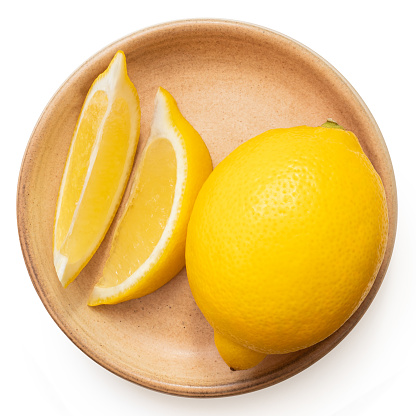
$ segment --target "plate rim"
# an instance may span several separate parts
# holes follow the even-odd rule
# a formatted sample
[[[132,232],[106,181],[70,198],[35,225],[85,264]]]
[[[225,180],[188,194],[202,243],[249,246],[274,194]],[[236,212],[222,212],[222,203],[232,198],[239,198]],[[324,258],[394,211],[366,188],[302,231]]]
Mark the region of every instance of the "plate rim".
[[[16,209],[18,233],[21,249],[28,273],[35,289],[46,310],[60,329],[81,351],[98,364],[114,374],[126,380],[152,390],[179,396],[196,397],[220,397],[237,395],[261,389],[279,383],[302,371],[315,363],[338,345],[351,331],[361,319],[372,302],[383,281],[389,265],[394,248],[397,229],[398,206],[396,182],[390,155],[381,131],[369,109],[359,94],[344,76],[333,66],[317,53],[300,42],[286,35],[272,29],[256,24],[237,20],[213,18],[198,18],[196,19],[184,19],[169,21],[150,26],[131,33],[105,46],[86,60],[67,77],[46,104],[33,129],[25,149],[19,172],[16,201]],[[345,84],[364,111],[373,128],[386,155],[391,174],[392,190],[393,222],[389,222],[391,245],[391,250],[384,255],[385,270],[369,302],[362,305],[340,329],[347,325],[347,329],[328,345],[328,340],[337,334],[339,330],[323,341],[310,349],[311,353],[307,355],[308,359],[299,368],[298,362],[304,360],[304,356],[295,359],[286,366],[287,372],[277,376],[272,372],[266,373],[256,378],[222,385],[208,386],[193,386],[159,381],[145,376],[137,377],[122,371],[101,356],[96,356],[93,351],[81,338],[76,336],[57,313],[47,296],[43,291],[38,279],[36,269],[32,263],[30,249],[25,237],[25,226],[23,214],[25,203],[25,186],[23,181],[30,152],[36,141],[41,139],[34,136],[41,122],[51,105],[72,78],[83,71],[91,62],[99,60],[100,56],[115,46],[128,40],[168,29],[186,26],[197,26],[199,25],[233,26],[237,29],[260,30],[272,37],[280,37],[304,50],[316,58],[325,66],[341,81]],[[357,315],[359,319],[350,320]],[[319,348],[319,353],[313,354]]]

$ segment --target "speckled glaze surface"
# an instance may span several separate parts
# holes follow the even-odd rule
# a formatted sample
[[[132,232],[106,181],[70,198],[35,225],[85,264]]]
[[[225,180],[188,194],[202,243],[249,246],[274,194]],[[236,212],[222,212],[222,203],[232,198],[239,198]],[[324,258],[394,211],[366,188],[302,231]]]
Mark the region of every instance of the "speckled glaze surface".
[[[115,374],[146,387],[168,393],[186,396],[222,396],[244,393],[274,384],[296,374],[317,361],[338,344],[351,330],[369,307],[383,280],[393,250],[397,219],[397,198],[393,170],[387,149],[376,122],[356,92],[339,73],[315,53],[285,36],[265,28],[238,22],[218,20],[189,20],[163,24],[140,31],[112,44],[88,60],[68,79],[51,100],[41,116],[32,134],[22,163],[17,194],[17,220],[23,255],[34,287],[51,316],[68,337],[91,358]],[[67,290],[63,289],[54,270],[52,254],[52,233],[56,200],[68,150],[76,121],[86,94],[95,77],[105,69],[118,49],[125,51],[129,76],[138,90],[142,109],[142,123],[139,151],[143,148],[149,133],[154,99],[158,86],[166,88],[176,99],[183,114],[199,132],[209,148],[215,166],[231,151],[244,141],[268,129],[301,125],[321,125],[329,116],[357,135],[363,148],[383,180],[388,200],[390,225],[388,246],[384,261],[372,290],[356,313],[333,335],[313,347],[294,353],[267,357],[259,366],[247,371],[233,372],[223,362],[214,345],[213,332],[195,304],[187,282],[186,271],[182,270],[172,281],[151,295],[114,306],[87,307],[87,298],[99,276],[107,254],[113,227],[93,258]]]

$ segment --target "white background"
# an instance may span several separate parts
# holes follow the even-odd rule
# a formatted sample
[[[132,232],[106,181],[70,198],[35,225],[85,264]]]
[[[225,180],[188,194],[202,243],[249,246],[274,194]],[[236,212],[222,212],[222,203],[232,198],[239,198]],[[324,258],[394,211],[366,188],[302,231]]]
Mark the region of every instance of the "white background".
[[[0,106],[2,148],[0,152],[1,186],[1,330],[1,413],[7,415],[85,415],[94,413],[102,415],[252,415],[364,416],[397,414],[416,415],[414,392],[416,311],[415,300],[415,215],[416,209],[415,126],[415,48],[416,34],[412,1],[355,1],[296,0],[247,2],[219,0],[201,1],[116,1],[38,1],[4,2],[1,8],[1,78]],[[216,399],[194,399],[175,397],[148,390],[119,378],[96,364],[71,343],[49,316],[33,288],[21,254],[16,227],[15,198],[19,169],[27,142],[39,116],[53,94],[72,72],[92,55],[110,43],[135,31],[161,22],[196,17],[228,18],[263,25],[292,37],[314,50],[338,69],[352,84],[367,104],[379,125],[389,148],[395,170],[399,197],[399,226],[393,257],[384,282],[371,307],[357,326],[339,346],[313,366],[287,381],[260,391],[236,397]]]

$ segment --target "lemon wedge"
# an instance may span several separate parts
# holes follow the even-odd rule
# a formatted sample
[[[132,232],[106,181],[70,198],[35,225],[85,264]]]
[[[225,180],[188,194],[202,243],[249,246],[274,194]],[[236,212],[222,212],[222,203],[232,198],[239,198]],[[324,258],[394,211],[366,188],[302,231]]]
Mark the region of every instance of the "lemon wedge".
[[[149,138],[141,156],[124,213],[117,226],[108,258],[104,267],[102,276],[92,291],[88,304],[92,306],[102,304],[113,304],[146,295],[156,290],[173,278],[185,266],[185,242],[187,227],[193,205],[200,188],[212,170],[212,163],[208,150],[200,136],[179,111],[176,101],[166,90],[159,88],[155,101],[155,110]]]
[[[109,66],[93,83],[85,99],[73,136],[65,167],[58,197],[55,218],[53,243],[54,263],[58,277],[64,287],[73,281],[95,252],[105,235],[118,207],[130,174],[139,137],[140,119],[140,105],[137,92],[127,74],[125,53],[118,51]]]

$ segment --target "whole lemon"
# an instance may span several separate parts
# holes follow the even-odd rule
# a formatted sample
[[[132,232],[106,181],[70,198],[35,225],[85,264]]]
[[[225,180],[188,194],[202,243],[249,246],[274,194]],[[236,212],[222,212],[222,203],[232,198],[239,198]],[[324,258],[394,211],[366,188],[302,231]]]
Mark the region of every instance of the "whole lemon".
[[[268,354],[283,354],[308,347],[330,336],[351,316],[365,298],[375,279],[385,253],[388,231],[387,203],[382,181],[362,149],[355,135],[333,123],[326,123],[329,127],[300,127],[270,130],[242,144],[217,166],[203,186],[197,198],[188,227],[186,249],[186,262],[189,282],[195,301],[214,330],[216,346],[224,360],[232,369],[245,369],[254,366]]]

